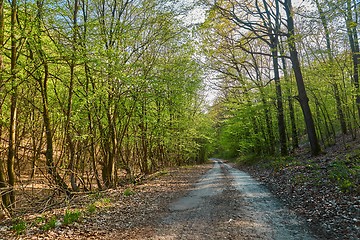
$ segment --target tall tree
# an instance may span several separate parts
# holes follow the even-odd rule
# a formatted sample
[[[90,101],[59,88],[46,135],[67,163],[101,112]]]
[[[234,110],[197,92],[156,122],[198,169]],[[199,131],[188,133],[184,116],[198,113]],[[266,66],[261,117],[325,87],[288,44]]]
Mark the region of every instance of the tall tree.
[[[298,98],[303,114],[306,126],[307,133],[311,148],[312,155],[318,155],[321,151],[320,145],[318,141],[313,118],[309,104],[309,98],[308,98],[304,82],[297,50],[296,45],[295,29],[293,15],[293,10],[291,0],[285,0],[283,5],[286,13],[287,29],[288,30],[287,35],[287,40],[293,69],[297,85],[298,91]]]
[[[5,32],[4,25],[4,1],[2,0],[0,2],[0,89],[3,89],[4,81],[4,76],[3,76],[5,68],[4,63],[3,57],[4,51],[4,41],[5,35],[4,30]],[[7,185],[6,186],[6,181],[5,177],[6,173],[5,165],[2,158],[0,160],[0,189],[5,189]],[[4,194],[3,191],[5,190],[1,190],[2,203],[3,203],[5,207],[10,205],[10,203],[8,199],[8,194]],[[5,100],[1,99],[0,110],[0,118],[4,117],[3,116],[3,112],[2,108],[3,108],[4,101]],[[2,137],[3,131],[3,127],[1,122],[0,124],[0,137]],[[2,143],[1,139],[0,143]]]
[[[16,32],[17,4],[17,0],[12,0],[11,5],[11,21],[10,25],[11,29],[10,28],[11,50],[11,63],[10,67],[11,75],[11,97],[10,118],[9,137],[8,158],[7,162],[8,180],[10,188],[10,204],[14,206],[15,204],[15,171],[14,167],[16,154],[16,143],[17,121],[17,103],[18,95],[17,76],[16,72],[17,62],[17,45]]]
[[[47,171],[51,177],[52,182],[61,190],[65,192],[68,196],[71,194],[68,185],[60,175],[57,167],[54,160],[54,143],[53,145],[54,137],[52,123],[49,108],[49,95],[48,93],[49,89],[48,84],[50,75],[49,68],[49,64],[46,53],[43,48],[43,41],[41,33],[42,33],[44,16],[44,7],[45,2],[42,0],[37,0],[36,23],[36,27],[37,33],[35,37],[34,46],[36,50],[37,57],[40,65],[43,70],[35,79],[39,87],[41,98],[41,112],[44,124],[45,129],[46,147],[45,154]]]

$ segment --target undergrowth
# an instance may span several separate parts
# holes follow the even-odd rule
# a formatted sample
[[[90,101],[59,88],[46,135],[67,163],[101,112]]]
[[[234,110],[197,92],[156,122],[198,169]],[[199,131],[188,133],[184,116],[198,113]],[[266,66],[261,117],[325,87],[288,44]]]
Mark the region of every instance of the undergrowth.
[[[360,152],[354,151],[338,159],[329,159],[322,163],[319,159],[313,160],[315,159],[300,160],[295,157],[288,156],[284,157],[274,156],[260,156],[255,154],[251,155],[242,156],[237,159],[236,163],[243,166],[254,166],[266,169],[270,169],[277,172],[287,169],[287,171],[294,171],[295,175],[291,178],[294,184],[299,184],[310,183],[317,186],[330,183],[338,187],[341,192],[360,192]]]
[[[333,162],[330,164],[329,175],[329,179],[333,182],[339,187],[341,191],[346,192],[356,191],[360,191],[360,185],[359,187],[360,181],[360,162],[359,157],[353,158],[349,158],[349,157],[342,160],[337,160]]]

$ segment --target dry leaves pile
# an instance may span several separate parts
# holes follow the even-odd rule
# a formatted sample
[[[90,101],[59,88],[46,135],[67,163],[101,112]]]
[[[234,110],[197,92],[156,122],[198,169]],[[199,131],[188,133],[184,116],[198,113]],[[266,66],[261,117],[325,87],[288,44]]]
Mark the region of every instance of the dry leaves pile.
[[[69,202],[65,208],[54,209],[42,214],[28,214],[22,218],[27,224],[26,230],[20,235],[10,228],[14,223],[6,222],[1,223],[0,228],[0,239],[145,239],[150,237],[153,233],[153,228],[157,223],[157,221],[169,211],[167,208],[168,204],[175,199],[185,194],[187,189],[191,187],[198,179],[203,174],[212,167],[211,163],[207,165],[169,169],[149,176],[140,184],[135,186],[131,185],[122,187],[115,190],[109,190],[99,193],[89,194],[76,197]],[[68,211],[74,210],[81,212],[81,216],[79,220],[73,223],[67,225],[61,224],[62,218],[67,208]],[[37,219],[51,219],[52,217],[58,219],[55,223],[56,227],[45,231]]]

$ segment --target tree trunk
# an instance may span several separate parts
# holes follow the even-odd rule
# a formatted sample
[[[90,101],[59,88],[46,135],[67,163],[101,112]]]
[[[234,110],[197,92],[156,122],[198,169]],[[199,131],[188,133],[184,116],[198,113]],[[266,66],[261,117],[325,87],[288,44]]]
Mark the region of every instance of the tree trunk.
[[[73,140],[73,136],[71,126],[72,110],[72,106],[74,86],[75,68],[76,62],[75,58],[76,54],[77,36],[78,30],[77,19],[79,4],[78,0],[75,0],[74,3],[73,21],[72,52],[70,62],[70,80],[68,92],[68,99],[66,115],[66,123],[65,130],[66,138],[68,145],[69,149],[69,160],[70,180],[73,191],[78,191],[78,187],[76,182],[75,155],[75,144]]]
[[[290,56],[298,90],[298,97],[303,114],[309,141],[310,143],[312,155],[316,155],[320,154],[321,150],[318,140],[315,128],[314,122],[309,104],[309,99],[308,99],[304,83],[297,51],[295,43],[295,30],[293,16],[293,12],[292,7],[291,0],[284,0],[284,7],[287,15],[288,33],[287,37],[289,48]]]
[[[39,81],[41,91],[42,101],[42,107],[43,109],[42,114],[45,128],[46,138],[46,145],[47,145],[45,154],[46,158],[46,164],[48,173],[52,176],[52,178],[57,186],[69,196],[72,195],[66,183],[61,177],[57,171],[56,167],[54,163],[53,152],[53,138],[51,126],[50,115],[48,109],[48,103],[47,84],[49,72],[48,71],[48,64],[44,61],[43,63],[45,72],[43,82]]]
[[[273,46],[272,55],[273,64],[274,70],[274,78],[276,89],[277,110],[278,128],[280,141],[280,145],[281,155],[285,157],[288,153],[287,149],[286,128],[284,116],[284,112],[281,87],[279,74],[278,55],[278,51],[276,50],[277,46]]]
[[[4,47],[4,1],[2,0],[0,2],[0,46],[1,50],[0,55],[0,85],[4,84],[3,83],[3,72],[4,70],[3,55],[2,55]],[[0,160],[0,189],[5,189],[7,186],[5,175],[6,173],[5,163],[3,159],[1,157]],[[10,204],[10,200],[8,194],[4,193],[3,194],[3,190],[0,190],[1,197],[3,205],[7,208]],[[0,122],[0,138],[2,135],[2,125]],[[0,111],[1,115],[0,116],[2,115],[2,109],[3,101],[0,106]]]
[[[293,150],[299,148],[299,142],[298,131],[297,129],[295,116],[294,105],[293,97],[291,91],[291,87],[288,87],[288,93],[287,91],[288,97],[287,96],[289,112],[290,119],[292,142],[292,148]],[[290,82],[290,78],[287,70],[287,66],[285,57],[282,57],[282,68],[284,76],[285,82],[288,83],[288,86],[291,86]],[[284,55],[283,45],[282,40],[280,46],[279,44],[280,54]]]
[[[267,137],[266,137],[268,148],[268,153],[272,155],[275,151],[273,142],[274,144],[275,139],[273,131],[272,121],[270,111],[267,103],[263,92],[261,88],[259,88],[259,89],[261,96],[261,100],[264,106],[264,111],[266,127],[266,132]]]
[[[16,145],[17,111],[17,94],[16,71],[17,51],[16,42],[15,31],[17,4],[16,0],[12,0],[11,9],[11,77],[12,91],[11,96],[10,117],[9,140],[8,156],[7,165],[8,177],[8,181],[10,188],[10,204],[15,208],[15,192],[14,188],[15,184],[15,174],[14,167],[16,152]]]
[[[100,179],[97,169],[97,164],[95,151],[96,147],[95,139],[96,135],[96,130],[95,130],[93,117],[90,111],[91,107],[89,102],[87,102],[88,108],[88,115],[87,113],[88,119],[88,124],[89,132],[91,137],[90,144],[90,154],[91,162],[94,173],[98,188],[99,189],[101,190],[103,188]],[[85,66],[86,86],[86,94],[88,97],[89,93],[89,89],[91,77],[90,76],[90,71],[88,66],[85,62]]]

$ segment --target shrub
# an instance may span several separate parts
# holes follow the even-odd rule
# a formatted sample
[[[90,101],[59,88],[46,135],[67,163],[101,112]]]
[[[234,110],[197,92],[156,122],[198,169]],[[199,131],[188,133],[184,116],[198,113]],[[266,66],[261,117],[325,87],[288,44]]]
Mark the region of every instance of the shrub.
[[[16,220],[16,222],[12,227],[12,228],[16,233],[16,234],[20,235],[20,234],[24,233],[27,227],[27,225],[25,221],[21,220]]]
[[[95,204],[89,204],[87,207],[87,212],[92,213],[94,213],[95,212],[97,207],[96,206]]]
[[[73,211],[69,211],[67,210],[64,216],[63,223],[64,225],[68,225],[74,222],[77,222],[79,219],[81,215],[81,212],[77,210]]]
[[[51,229],[54,229],[55,228],[57,224],[57,220],[56,216],[53,216],[47,223],[42,226],[42,230],[47,231]]]

